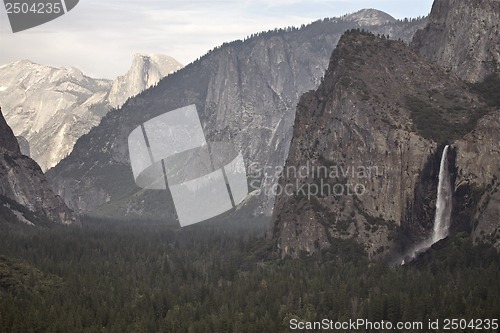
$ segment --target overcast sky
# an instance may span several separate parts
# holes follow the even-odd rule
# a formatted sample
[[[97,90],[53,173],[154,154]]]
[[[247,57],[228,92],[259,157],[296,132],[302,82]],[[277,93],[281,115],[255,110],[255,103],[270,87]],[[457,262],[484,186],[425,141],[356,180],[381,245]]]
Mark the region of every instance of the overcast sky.
[[[375,8],[386,12],[397,18],[424,16],[430,12],[433,0],[273,0],[269,1],[255,0],[216,1],[200,0],[191,1],[173,0],[80,0],[79,4],[71,11],[55,20],[35,28],[14,34],[11,31],[4,6],[0,4],[0,65],[23,59],[54,66],[77,67],[89,76],[113,79],[127,71],[135,53],[161,53],[169,55],[186,65],[216,46],[237,39],[241,39],[253,33],[276,28],[306,24],[321,18],[339,16],[365,8]]]

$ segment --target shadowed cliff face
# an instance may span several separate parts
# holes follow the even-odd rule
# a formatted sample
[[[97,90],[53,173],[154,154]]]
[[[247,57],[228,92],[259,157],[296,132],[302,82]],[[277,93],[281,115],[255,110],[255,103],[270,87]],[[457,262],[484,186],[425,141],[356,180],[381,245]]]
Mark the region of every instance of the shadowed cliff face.
[[[274,214],[274,235],[282,255],[296,256],[303,252],[312,253],[329,246],[331,238],[356,238],[372,257],[386,253],[394,246],[394,241],[400,228],[412,233],[410,239],[416,241],[426,237],[433,224],[439,158],[438,145],[457,140],[456,159],[459,174],[463,171],[463,141],[472,143],[468,133],[492,116],[493,109],[465,83],[419,56],[402,43],[378,38],[372,35],[354,31],[344,34],[333,54],[323,82],[317,90],[303,95],[298,106],[291,147],[285,169],[290,167],[297,168],[309,164],[320,166],[351,166],[357,170],[377,170],[367,175],[350,173],[343,177],[328,177],[313,175],[302,177],[285,173],[280,182],[281,186],[298,181],[302,184],[344,184],[365,189],[354,195],[313,195],[309,198],[299,191],[295,194],[277,196]],[[467,172],[474,174],[480,170],[472,165]],[[494,153],[495,149],[490,145],[487,149]],[[486,164],[491,166],[492,161],[486,160]],[[498,139],[498,132],[491,137]],[[457,187],[461,180],[458,176]],[[491,179],[491,173],[485,179]]]
[[[471,230],[475,241],[481,241],[492,244],[500,250],[500,146],[500,104],[495,111],[481,119],[474,130],[456,142],[457,153],[456,158],[457,177],[455,183],[457,203],[454,207],[454,215],[458,223],[465,225]],[[500,84],[498,88],[500,92]]]
[[[2,114],[0,117],[0,147],[4,150],[8,152],[15,153],[20,153],[20,150],[18,142],[11,129],[6,122]],[[1,110],[0,108],[0,112],[1,114]]]
[[[96,211],[103,215],[151,217],[162,218],[172,216],[173,210],[164,193],[140,190],[134,183],[129,163],[127,137],[133,129],[148,120],[166,112],[191,104],[196,105],[208,140],[215,139],[230,141],[242,152],[247,164],[254,163],[262,167],[283,165],[288,152],[297,101],[304,92],[317,87],[329,61],[329,57],[344,30],[359,26],[356,22],[333,19],[313,23],[300,29],[291,29],[264,33],[246,40],[229,43],[215,49],[200,59],[164,79],[156,86],[128,101],[120,110],[111,112],[102,120],[101,124],[79,140],[70,156],[46,174],[55,189],[71,207],[78,211]],[[423,26],[423,22],[404,23],[399,22],[367,27],[378,33],[383,33],[409,40],[417,28]],[[256,212],[270,215],[273,205],[274,196],[267,196],[263,193],[258,199],[260,206]],[[276,178],[272,178],[262,186],[269,187],[274,183]]]
[[[435,0],[426,28],[417,32],[411,46],[420,54],[450,70],[463,79],[470,82],[477,82],[482,80],[490,73],[500,71],[500,0]]]
[[[16,139],[12,131],[5,121],[0,109],[0,221],[12,223],[18,221],[29,224],[36,225],[50,223],[70,224],[77,222],[77,218],[66,206],[59,196],[55,195],[46,180],[39,166],[31,158],[22,155]]]

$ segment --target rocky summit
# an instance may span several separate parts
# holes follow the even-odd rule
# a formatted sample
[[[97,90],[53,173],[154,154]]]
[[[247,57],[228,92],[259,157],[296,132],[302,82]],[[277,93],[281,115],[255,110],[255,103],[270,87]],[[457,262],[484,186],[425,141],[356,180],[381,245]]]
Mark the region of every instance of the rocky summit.
[[[184,67],[173,58],[165,55],[157,54],[150,55],[136,54],[133,60],[132,65],[128,72],[124,75],[119,77],[113,81],[109,96],[109,102],[112,107],[117,108],[121,106],[127,99],[136,95],[150,87],[157,84],[162,78]]]
[[[439,66],[418,55],[403,43],[380,38],[366,32],[350,31],[343,36],[334,52],[322,83],[318,89],[304,94],[298,104],[291,148],[280,184],[281,190],[289,186],[289,191],[277,197],[274,212],[274,237],[282,255],[297,257],[302,253],[311,254],[330,246],[332,238],[353,238],[363,245],[372,258],[387,255],[424,238],[432,230],[439,163],[444,144],[451,144],[454,158],[454,228],[471,232],[476,228],[485,228],[493,237],[499,226],[497,218],[493,217],[498,211],[497,199],[488,201],[499,185],[499,107],[491,105],[469,85]]]
[[[363,9],[359,11],[351,14],[346,15],[342,18],[345,20],[353,21],[357,23],[361,26],[366,26],[383,25],[389,23],[394,23],[398,21],[395,18],[388,14],[382,11],[374,9]]]
[[[29,157],[22,155],[17,141],[11,129],[7,124],[0,110],[0,222],[5,222],[12,223],[16,221],[31,225],[45,225],[53,223],[66,224],[78,223],[78,219],[67,207],[59,196],[55,195],[46,180],[39,166]]]

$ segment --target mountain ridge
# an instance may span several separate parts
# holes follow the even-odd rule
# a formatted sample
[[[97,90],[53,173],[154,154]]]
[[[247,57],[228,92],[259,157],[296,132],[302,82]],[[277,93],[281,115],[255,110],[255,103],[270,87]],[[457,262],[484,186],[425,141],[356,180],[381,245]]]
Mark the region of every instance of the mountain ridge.
[[[100,125],[79,140],[73,153],[48,172],[48,177],[56,190],[72,208],[78,211],[94,211],[98,208],[102,214],[116,214],[120,216],[153,214],[158,219],[172,214],[172,209],[165,206],[159,211],[153,208],[160,205],[163,195],[153,191],[140,191],[133,182],[128,159],[127,137],[131,130],[149,119],[165,112],[191,104],[196,104],[208,140],[230,140],[241,150],[246,160],[254,162],[262,167],[283,165],[288,150],[296,103],[301,93],[314,88],[320,82],[332,51],[341,35],[346,29],[360,26],[354,22],[338,19],[318,20],[300,29],[294,28],[270,31],[254,35],[244,41],[239,40],[223,44],[182,69],[161,80],[158,84],[126,102],[120,111],[112,111],[104,118]],[[387,34],[410,41],[416,29],[422,27],[426,20],[407,23],[401,22],[373,27],[376,33]],[[263,190],[259,198],[260,206],[257,213],[271,214],[273,197],[265,195]],[[263,188],[270,188],[277,179],[273,178],[263,182]],[[84,176],[88,178],[83,182],[78,178]]]

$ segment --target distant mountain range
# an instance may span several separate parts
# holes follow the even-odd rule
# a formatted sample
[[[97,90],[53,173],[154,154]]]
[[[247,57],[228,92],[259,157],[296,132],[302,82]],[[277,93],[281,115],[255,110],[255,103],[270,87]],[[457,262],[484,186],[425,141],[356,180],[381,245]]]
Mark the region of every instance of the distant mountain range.
[[[196,104],[205,135],[209,141],[230,141],[243,153],[250,178],[258,167],[261,194],[255,191],[245,201],[245,207],[231,217],[236,220],[245,220],[252,215],[273,215],[272,235],[282,256],[298,256],[317,252],[330,246],[333,238],[355,238],[373,259],[405,250],[429,234],[436,206],[437,172],[444,145],[450,146],[449,167],[453,192],[452,230],[471,233],[474,240],[500,246],[498,217],[500,213],[499,97],[500,75],[498,1],[436,0],[429,19],[399,21],[380,11],[365,10],[339,18],[320,20],[300,28],[278,29],[253,35],[248,39],[223,44],[187,66],[158,81],[161,76],[176,70],[179,65],[169,58],[137,56],[128,74],[117,79],[115,83],[87,78],[75,69],[47,69],[24,61],[11,66],[28,67],[23,73],[3,75],[11,85],[2,85],[2,93],[26,103],[26,108],[44,103],[43,95],[48,93],[51,113],[39,115],[13,108],[17,126],[30,122],[19,134],[31,139],[55,119],[62,126],[79,123],[62,120],[56,115],[78,102],[87,107],[83,123],[90,128],[88,119],[103,117],[99,124],[78,139],[71,153],[46,174],[56,193],[75,211],[111,217],[133,217],[175,220],[175,211],[169,193],[141,189],[136,186],[131,170],[127,139],[132,130],[160,114],[191,104]],[[0,143],[7,148],[0,163],[0,192],[5,214],[19,216],[11,207],[19,203],[33,211],[50,212],[41,206],[39,193],[45,193],[50,206],[61,214],[44,214],[63,223],[73,223],[72,214],[48,188],[43,177],[31,160],[22,156],[15,136],[7,129],[0,133]],[[324,167],[377,167],[376,171],[359,177],[348,172],[334,177],[313,178],[310,174],[298,180],[300,184],[361,185],[365,192],[361,195],[307,197],[298,193],[273,195],[272,186],[293,183],[297,177],[272,172],[281,168],[299,168],[310,163]],[[26,98],[37,85],[52,87],[41,92],[37,100]],[[67,138],[59,133],[60,142],[47,140],[57,148]],[[479,38],[479,42],[464,36],[482,36],[485,30],[489,40]],[[127,96],[150,85],[154,86],[127,100]],[[123,106],[106,113],[110,103]],[[163,65],[175,67],[165,71],[153,67]],[[464,19],[469,30],[458,28]],[[271,171],[268,179],[261,173],[266,170]],[[41,185],[28,190],[29,183]]]
[[[84,134],[99,123],[101,118],[113,107],[118,107],[128,99],[155,84],[163,77],[182,67],[178,62],[168,56],[158,55],[145,56],[137,54],[134,58],[132,66],[126,75],[120,77],[113,81],[93,78],[86,76],[76,68],[58,68],[37,64],[27,60],[19,61],[0,67],[0,101],[6,119],[16,135],[24,137],[29,143],[31,157],[37,161],[44,171],[56,165],[59,161],[70,153],[76,141]]]

